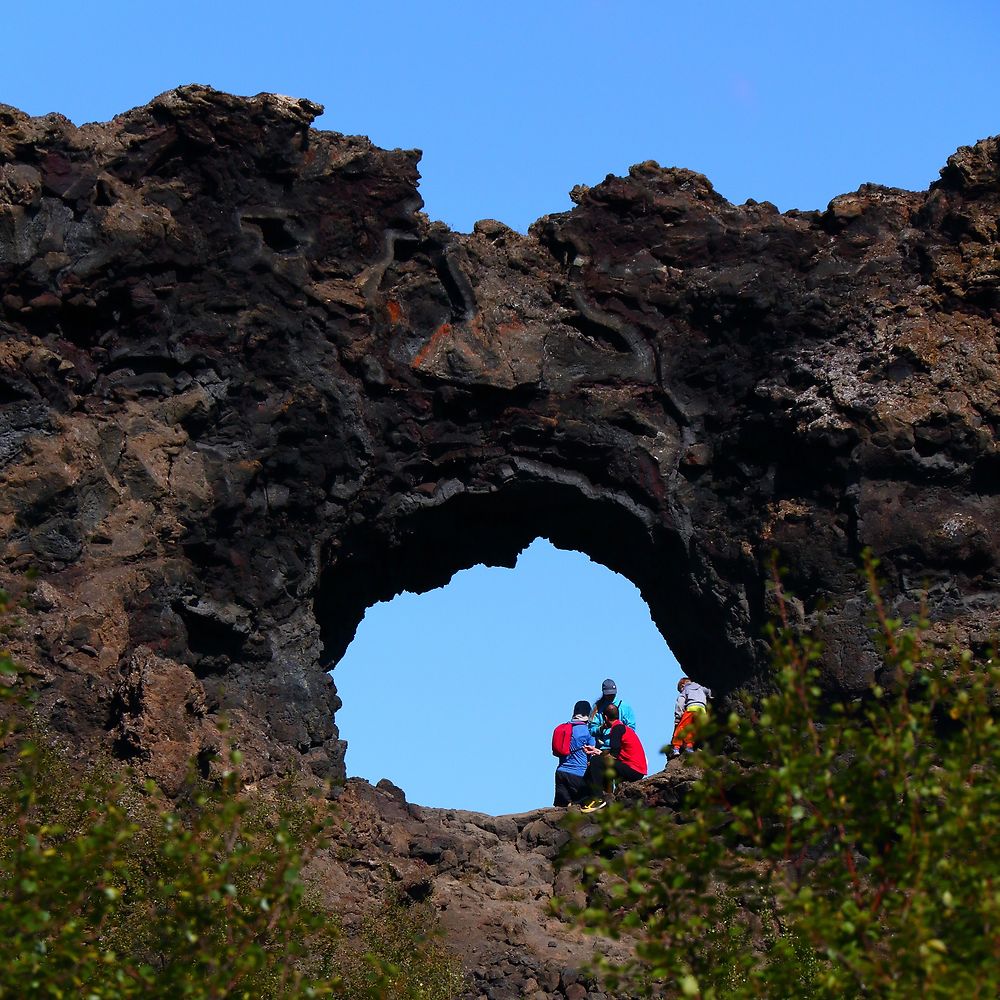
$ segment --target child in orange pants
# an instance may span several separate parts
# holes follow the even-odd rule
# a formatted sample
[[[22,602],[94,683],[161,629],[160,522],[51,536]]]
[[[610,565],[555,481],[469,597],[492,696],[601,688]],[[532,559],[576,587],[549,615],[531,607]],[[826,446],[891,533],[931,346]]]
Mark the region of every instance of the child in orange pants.
[[[682,751],[693,752],[695,748],[695,740],[698,728],[707,718],[707,704],[711,694],[711,690],[686,677],[682,677],[678,684],[679,693],[675,708],[675,730],[671,741],[672,755],[677,757]]]

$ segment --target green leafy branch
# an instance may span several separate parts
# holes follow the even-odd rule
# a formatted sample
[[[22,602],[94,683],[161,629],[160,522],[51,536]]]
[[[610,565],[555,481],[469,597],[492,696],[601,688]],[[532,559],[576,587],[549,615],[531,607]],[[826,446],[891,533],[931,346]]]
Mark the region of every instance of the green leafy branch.
[[[788,626],[778,577],[779,619],[769,634],[775,665],[773,694],[710,727],[706,749],[689,765],[698,778],[679,815],[616,805],[599,817],[600,835],[572,841],[564,862],[580,869],[590,901],[578,916],[593,929],[635,939],[635,959],[629,966],[603,969],[609,980],[649,994],[672,990],[694,997],[833,997],[994,996],[1000,993],[1000,893],[995,849],[1000,826],[1000,804],[995,792],[1000,753],[996,698],[1000,673],[992,656],[975,663],[967,653],[939,660],[921,639],[926,622],[905,623],[888,615],[879,591],[876,561],[865,562],[884,680],[858,699],[837,697],[823,686],[818,643]]]

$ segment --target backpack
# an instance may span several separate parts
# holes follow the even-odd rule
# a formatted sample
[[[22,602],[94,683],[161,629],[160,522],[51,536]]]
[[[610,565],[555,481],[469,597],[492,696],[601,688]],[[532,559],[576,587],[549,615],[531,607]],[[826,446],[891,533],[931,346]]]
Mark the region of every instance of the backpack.
[[[552,736],[552,752],[554,756],[561,757],[567,756],[570,752],[572,737],[572,723],[567,722],[559,725],[554,729]]]

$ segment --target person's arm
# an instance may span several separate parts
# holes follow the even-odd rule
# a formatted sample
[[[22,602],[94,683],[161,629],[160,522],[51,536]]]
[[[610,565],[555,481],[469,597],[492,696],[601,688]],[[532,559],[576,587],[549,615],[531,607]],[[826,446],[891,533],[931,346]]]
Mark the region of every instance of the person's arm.
[[[636,728],[634,708],[628,703],[623,703],[621,707],[621,721],[625,724],[633,729]]]
[[[606,723],[602,712],[598,711],[593,715],[589,724],[589,730],[595,737],[600,736],[602,730],[606,730]]]
[[[609,745],[609,750],[612,756],[618,757],[620,755],[623,737],[626,727],[624,724],[613,725],[611,731]]]

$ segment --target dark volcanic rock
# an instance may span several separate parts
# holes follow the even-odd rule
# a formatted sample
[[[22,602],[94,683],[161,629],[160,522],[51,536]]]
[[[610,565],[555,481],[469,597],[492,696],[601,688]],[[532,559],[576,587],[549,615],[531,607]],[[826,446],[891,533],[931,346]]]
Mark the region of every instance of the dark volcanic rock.
[[[801,620],[820,624],[830,684],[857,689],[873,672],[858,559],[867,545],[881,557],[891,609],[906,616],[925,604],[941,640],[981,646],[997,631],[1000,458],[997,453],[1000,145],[995,138],[956,152],[929,193],[865,186],[819,212],[779,214],[770,204],[729,205],[702,175],[647,163],[575,195],[575,210],[540,220],[526,237],[490,220],[459,236],[420,213],[416,151],[380,151],[365,139],[310,130],[317,105],[267,94],[247,100],[188,86],[104,124],[78,128],[57,115],[37,119],[0,107],[0,519],[7,576],[37,568],[40,583],[15,652],[43,679],[42,712],[80,745],[103,741],[169,784],[219,739],[217,723],[224,715],[255,776],[307,766],[322,777],[343,777],[334,689],[325,672],[342,654],[367,606],[405,589],[424,591],[476,562],[509,565],[536,535],[584,552],[636,582],[684,669],[723,692],[755,682],[768,663],[761,630],[774,609],[769,564],[776,551]],[[436,840],[407,845],[412,857],[437,864],[455,847]]]

